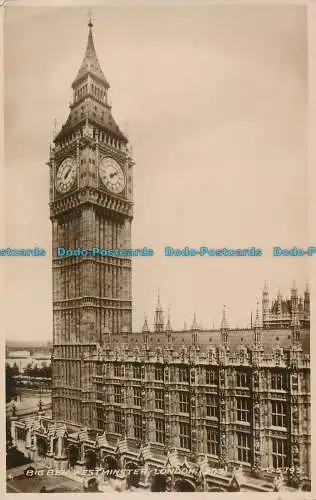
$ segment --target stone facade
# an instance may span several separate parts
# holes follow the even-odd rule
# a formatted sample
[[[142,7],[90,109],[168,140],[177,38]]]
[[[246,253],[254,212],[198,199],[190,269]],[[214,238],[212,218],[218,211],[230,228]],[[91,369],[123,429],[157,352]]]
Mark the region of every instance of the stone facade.
[[[50,156],[50,209],[52,225],[53,263],[53,315],[54,319],[52,419],[40,414],[22,419],[12,418],[12,437],[17,448],[32,459],[55,470],[69,471],[84,480],[95,478],[101,488],[109,482],[118,490],[141,488],[153,491],[266,491],[310,487],[310,367],[309,342],[309,292],[302,310],[296,289],[292,289],[290,313],[285,311],[279,298],[280,310],[270,306],[266,287],[263,296],[263,323],[257,313],[255,323],[251,329],[228,329],[225,309],[220,330],[200,331],[195,316],[191,330],[173,331],[169,314],[165,328],[163,311],[159,298],[154,317],[154,331],[150,332],[146,318],[142,332],[132,334],[131,258],[119,256],[58,256],[57,249],[131,248],[132,194],[132,162],[125,138],[115,123],[107,99],[108,85],[95,53],[90,22],[86,55],[73,85],[74,97],[68,120],[55,139]],[[100,179],[99,164],[103,157],[113,157],[122,169],[127,183],[120,195],[109,192]],[[67,192],[61,194],[55,187],[60,164],[69,157],[77,164],[76,177]]]
[[[68,413],[68,418],[55,421],[42,417],[13,422],[13,435],[19,449],[33,458],[43,460],[48,466],[75,470],[79,475],[87,469],[102,484],[110,479],[105,469],[121,469],[121,475],[114,480],[124,489],[133,485],[153,490],[206,491],[254,490],[269,491],[276,489],[302,487],[309,490],[311,477],[310,460],[310,356],[302,347],[309,333],[294,325],[286,333],[287,345],[277,329],[271,338],[260,326],[242,333],[242,343],[234,347],[233,339],[238,335],[237,331],[222,329],[217,332],[204,332],[198,331],[152,333],[148,330],[138,334],[109,335],[93,354],[86,354],[81,361],[92,366],[90,375],[93,394],[93,402],[87,427],[75,425],[72,412]],[[128,478],[125,469],[140,471]]]
[[[290,298],[284,298],[279,290],[277,297],[270,302],[267,284],[265,284],[262,295],[262,320],[264,328],[289,328],[292,324],[295,316],[299,319],[301,326],[308,328],[310,327],[310,293],[308,285],[304,292],[304,297],[298,296],[298,290],[294,281],[290,294]]]
[[[83,353],[92,353],[95,346],[107,332],[118,333],[124,327],[131,331],[132,325],[131,257],[91,255],[87,256],[69,255],[59,257],[58,248],[77,250],[131,248],[132,194],[132,172],[133,162],[129,154],[126,139],[114,121],[108,101],[108,84],[101,70],[94,47],[91,24],[89,31],[87,47],[81,67],[73,84],[73,99],[67,121],[55,138],[50,153],[50,215],[52,223],[53,267],[53,369],[54,373],[53,392],[53,418],[67,420],[71,412],[73,421],[86,425],[90,422],[91,405],[93,401],[92,365],[82,361]],[[101,179],[99,169],[100,161],[105,158],[110,159],[120,166],[125,180],[124,189],[119,194],[109,191]],[[58,190],[59,173],[65,160],[75,165],[76,173],[72,185],[67,188],[67,173],[63,178],[62,190]]]

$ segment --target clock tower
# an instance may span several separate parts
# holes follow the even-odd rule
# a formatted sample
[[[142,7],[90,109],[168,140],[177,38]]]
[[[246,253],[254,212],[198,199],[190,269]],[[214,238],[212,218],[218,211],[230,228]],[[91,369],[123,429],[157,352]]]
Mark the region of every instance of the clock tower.
[[[93,421],[93,363],[88,361],[90,356],[109,334],[114,336],[124,330],[132,331],[131,257],[102,256],[96,249],[131,248],[132,194],[132,174],[133,162],[129,154],[128,142],[113,118],[108,99],[109,85],[100,66],[94,45],[91,20],[90,20],[86,51],[78,73],[72,85],[73,96],[68,119],[54,139],[48,164],[50,171],[50,217],[52,222],[53,282],[53,419],[90,427]],[[88,250],[88,254],[76,256],[66,250]]]

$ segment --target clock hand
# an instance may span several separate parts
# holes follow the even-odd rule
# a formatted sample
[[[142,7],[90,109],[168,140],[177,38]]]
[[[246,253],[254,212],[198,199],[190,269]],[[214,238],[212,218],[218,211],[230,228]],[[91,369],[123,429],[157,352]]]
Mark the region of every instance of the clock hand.
[[[68,167],[68,171],[67,169],[66,174],[64,174],[64,178],[66,181],[68,177],[71,170],[71,167]]]
[[[113,172],[115,173],[111,173],[110,172],[109,177],[112,178],[117,175],[117,172]]]

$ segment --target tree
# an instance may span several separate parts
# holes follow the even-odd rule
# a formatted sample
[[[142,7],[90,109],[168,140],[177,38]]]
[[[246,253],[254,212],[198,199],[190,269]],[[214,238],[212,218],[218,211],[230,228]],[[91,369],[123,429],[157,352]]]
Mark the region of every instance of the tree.
[[[41,369],[41,377],[50,378],[52,377],[52,373],[51,366],[46,365],[46,363],[45,362]]]
[[[32,370],[32,363],[28,363],[24,371],[25,375],[27,376],[31,376]]]
[[[20,373],[19,368],[16,362],[13,365],[12,369],[13,375],[19,375]]]
[[[6,451],[8,452],[12,447],[12,442],[13,444],[11,433],[11,426],[10,421],[7,417],[6,422]]]
[[[16,374],[14,367],[11,367],[7,362],[5,366],[6,386],[6,402],[10,402],[13,397],[16,397],[16,382],[14,378]]]
[[[40,369],[36,363],[32,369],[32,371],[31,376],[35,377],[39,377],[40,375]]]

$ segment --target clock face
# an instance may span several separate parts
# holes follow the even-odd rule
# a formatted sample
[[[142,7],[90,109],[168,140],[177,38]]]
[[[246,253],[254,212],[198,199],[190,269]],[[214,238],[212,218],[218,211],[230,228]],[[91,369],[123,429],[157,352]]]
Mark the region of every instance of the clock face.
[[[58,169],[56,179],[56,189],[61,193],[66,193],[70,188],[74,182],[77,174],[77,169],[76,162],[72,158],[68,157],[68,158],[64,159]]]
[[[125,186],[125,179],[123,171],[119,164],[112,158],[108,157],[104,157],[100,162],[99,167],[99,171],[101,179],[106,188],[112,192],[118,194],[122,192]]]

